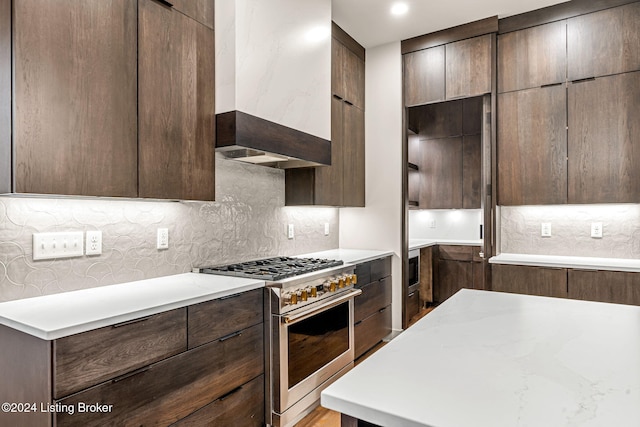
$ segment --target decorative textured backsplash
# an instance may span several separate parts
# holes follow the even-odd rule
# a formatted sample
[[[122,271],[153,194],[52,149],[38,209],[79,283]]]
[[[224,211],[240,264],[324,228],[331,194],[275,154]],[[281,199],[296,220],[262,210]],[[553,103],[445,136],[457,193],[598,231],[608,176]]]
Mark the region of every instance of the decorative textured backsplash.
[[[408,215],[409,219],[409,239],[436,239],[459,240],[476,240],[481,239],[480,234],[480,225],[482,222],[482,211],[479,209],[444,209],[440,210],[410,210]]]
[[[500,217],[501,221],[500,252],[543,255],[577,256],[636,259],[640,257],[640,205],[635,204],[536,206],[501,207]],[[592,222],[601,222],[603,226],[603,238],[590,238]],[[541,226],[542,222],[551,223],[552,237],[541,237]]]
[[[4,301],[188,272],[194,267],[279,255],[292,255],[337,248],[339,239],[339,216],[336,208],[284,208],[284,171],[220,159],[216,159],[216,202],[159,202],[110,199],[57,199],[0,197],[0,301]],[[37,232],[82,231],[101,230],[103,234],[103,255],[54,260],[32,261],[32,235]],[[163,226],[169,229],[169,250],[156,250],[156,231]],[[288,240],[285,228],[290,222],[295,225],[295,239]],[[324,236],[324,223],[330,223],[330,236]]]

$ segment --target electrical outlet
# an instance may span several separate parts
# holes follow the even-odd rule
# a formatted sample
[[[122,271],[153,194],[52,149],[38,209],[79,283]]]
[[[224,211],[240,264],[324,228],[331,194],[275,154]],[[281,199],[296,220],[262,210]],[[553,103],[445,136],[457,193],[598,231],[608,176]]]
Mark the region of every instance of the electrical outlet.
[[[325,223],[324,226],[324,235],[327,236],[329,235],[330,228],[329,223]]]
[[[431,219],[429,222],[429,228],[436,228],[436,221],[435,219]]]
[[[160,228],[158,229],[157,230],[157,249],[168,249],[169,247],[169,232],[168,228]]]
[[[541,223],[541,236],[544,237],[551,237],[552,233],[551,228],[551,223]]]
[[[102,254],[102,231],[86,231],[86,255],[98,255]]]
[[[591,223],[591,237],[594,238],[602,238],[603,236],[603,225],[601,222]]]
[[[287,235],[288,239],[293,239],[294,237],[294,224],[288,224],[287,231]]]
[[[33,260],[39,260],[61,258],[77,257],[83,255],[83,231],[78,232],[68,232],[36,233],[33,234]]]

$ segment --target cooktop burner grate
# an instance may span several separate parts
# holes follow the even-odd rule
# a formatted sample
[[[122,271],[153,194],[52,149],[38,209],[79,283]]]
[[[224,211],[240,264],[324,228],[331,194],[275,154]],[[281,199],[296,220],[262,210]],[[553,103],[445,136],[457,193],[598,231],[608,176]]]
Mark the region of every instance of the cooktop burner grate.
[[[204,273],[215,274],[258,279],[272,281],[276,281],[324,269],[343,265],[343,261],[326,259],[312,258],[275,257],[271,258],[219,266],[202,268],[200,271]]]

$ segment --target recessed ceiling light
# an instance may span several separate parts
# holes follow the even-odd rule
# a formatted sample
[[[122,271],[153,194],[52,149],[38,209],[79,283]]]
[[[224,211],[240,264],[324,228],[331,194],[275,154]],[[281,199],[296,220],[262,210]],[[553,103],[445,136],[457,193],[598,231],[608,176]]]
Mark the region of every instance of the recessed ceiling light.
[[[397,2],[392,5],[391,10],[391,14],[398,16],[406,14],[408,12],[409,6],[405,3],[401,2]]]

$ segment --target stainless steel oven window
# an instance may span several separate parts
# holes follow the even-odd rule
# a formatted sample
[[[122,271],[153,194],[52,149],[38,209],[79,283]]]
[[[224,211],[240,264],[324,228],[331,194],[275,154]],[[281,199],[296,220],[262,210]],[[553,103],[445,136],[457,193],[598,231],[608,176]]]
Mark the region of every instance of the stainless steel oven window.
[[[349,332],[349,310],[348,301],[328,310],[289,326],[287,335],[289,360],[288,381],[288,389],[293,387],[348,350],[350,341]]]

